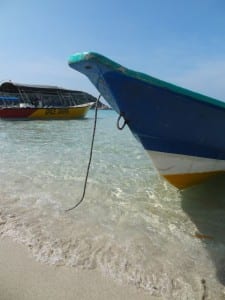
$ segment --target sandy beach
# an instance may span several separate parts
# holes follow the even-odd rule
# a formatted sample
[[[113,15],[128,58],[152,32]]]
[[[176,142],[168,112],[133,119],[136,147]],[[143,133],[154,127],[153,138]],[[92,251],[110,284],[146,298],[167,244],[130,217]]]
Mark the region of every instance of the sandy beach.
[[[93,299],[124,299],[134,300],[156,299],[155,297],[151,297],[148,293],[130,286],[123,286],[118,284],[112,280],[105,278],[96,271],[80,270],[70,267],[49,265],[40,263],[35,260],[24,246],[18,244],[7,238],[0,239],[0,299],[3,300],[58,300]]]

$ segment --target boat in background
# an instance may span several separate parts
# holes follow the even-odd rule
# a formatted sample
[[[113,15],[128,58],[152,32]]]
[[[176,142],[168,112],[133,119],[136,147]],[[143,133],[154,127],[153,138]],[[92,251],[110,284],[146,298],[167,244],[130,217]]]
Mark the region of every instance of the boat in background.
[[[69,59],[69,66],[78,71],[86,75],[113,109],[123,118],[136,138],[140,141],[149,154],[155,166],[161,175],[174,186],[181,189],[186,188],[204,181],[214,175],[225,172],[225,139],[223,135],[225,128],[225,103],[216,99],[202,95],[155,78],[145,74],[128,69],[113,61],[97,53],[91,52],[73,54]]]
[[[27,85],[9,82],[4,82],[0,87],[0,119],[21,120],[40,120],[73,119],[84,118],[90,108],[94,105],[96,98],[88,94],[83,92],[64,89],[57,87],[49,86]]]

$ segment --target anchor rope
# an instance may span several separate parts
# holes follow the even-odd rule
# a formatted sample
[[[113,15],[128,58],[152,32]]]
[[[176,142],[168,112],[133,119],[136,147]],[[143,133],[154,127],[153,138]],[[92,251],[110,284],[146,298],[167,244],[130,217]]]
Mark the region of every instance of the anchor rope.
[[[101,97],[101,95],[100,94],[96,101],[95,106],[95,111],[94,122],[92,136],[91,146],[90,151],[88,164],[86,172],[85,180],[84,184],[83,191],[81,198],[75,205],[70,208],[65,210],[67,212],[72,210],[76,208],[81,204],[84,199],[86,191],[87,184],[89,173],[90,168],[91,164],[93,149],[94,141],[96,130],[97,120],[98,108],[98,104]]]

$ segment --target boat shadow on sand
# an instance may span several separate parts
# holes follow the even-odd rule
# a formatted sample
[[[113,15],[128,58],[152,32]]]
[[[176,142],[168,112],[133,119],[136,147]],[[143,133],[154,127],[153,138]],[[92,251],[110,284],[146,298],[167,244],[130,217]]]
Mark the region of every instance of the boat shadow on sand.
[[[188,215],[196,226],[197,230],[195,234],[195,237],[200,239],[209,253],[215,265],[218,279],[221,284],[225,285],[225,175],[217,176],[204,184],[190,188],[181,192],[182,200],[182,208]]]

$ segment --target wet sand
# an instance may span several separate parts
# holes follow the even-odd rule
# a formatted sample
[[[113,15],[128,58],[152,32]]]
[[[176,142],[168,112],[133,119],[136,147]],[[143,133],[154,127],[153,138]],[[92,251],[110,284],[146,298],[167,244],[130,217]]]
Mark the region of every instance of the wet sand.
[[[70,267],[49,265],[40,263],[35,260],[24,246],[17,243],[8,238],[0,239],[0,299],[3,300],[57,300],[73,300],[77,299],[88,300],[94,299],[101,300],[101,299],[134,300],[156,299],[143,290],[134,287],[121,285],[108,278],[105,278],[96,271],[90,270],[80,270]]]

